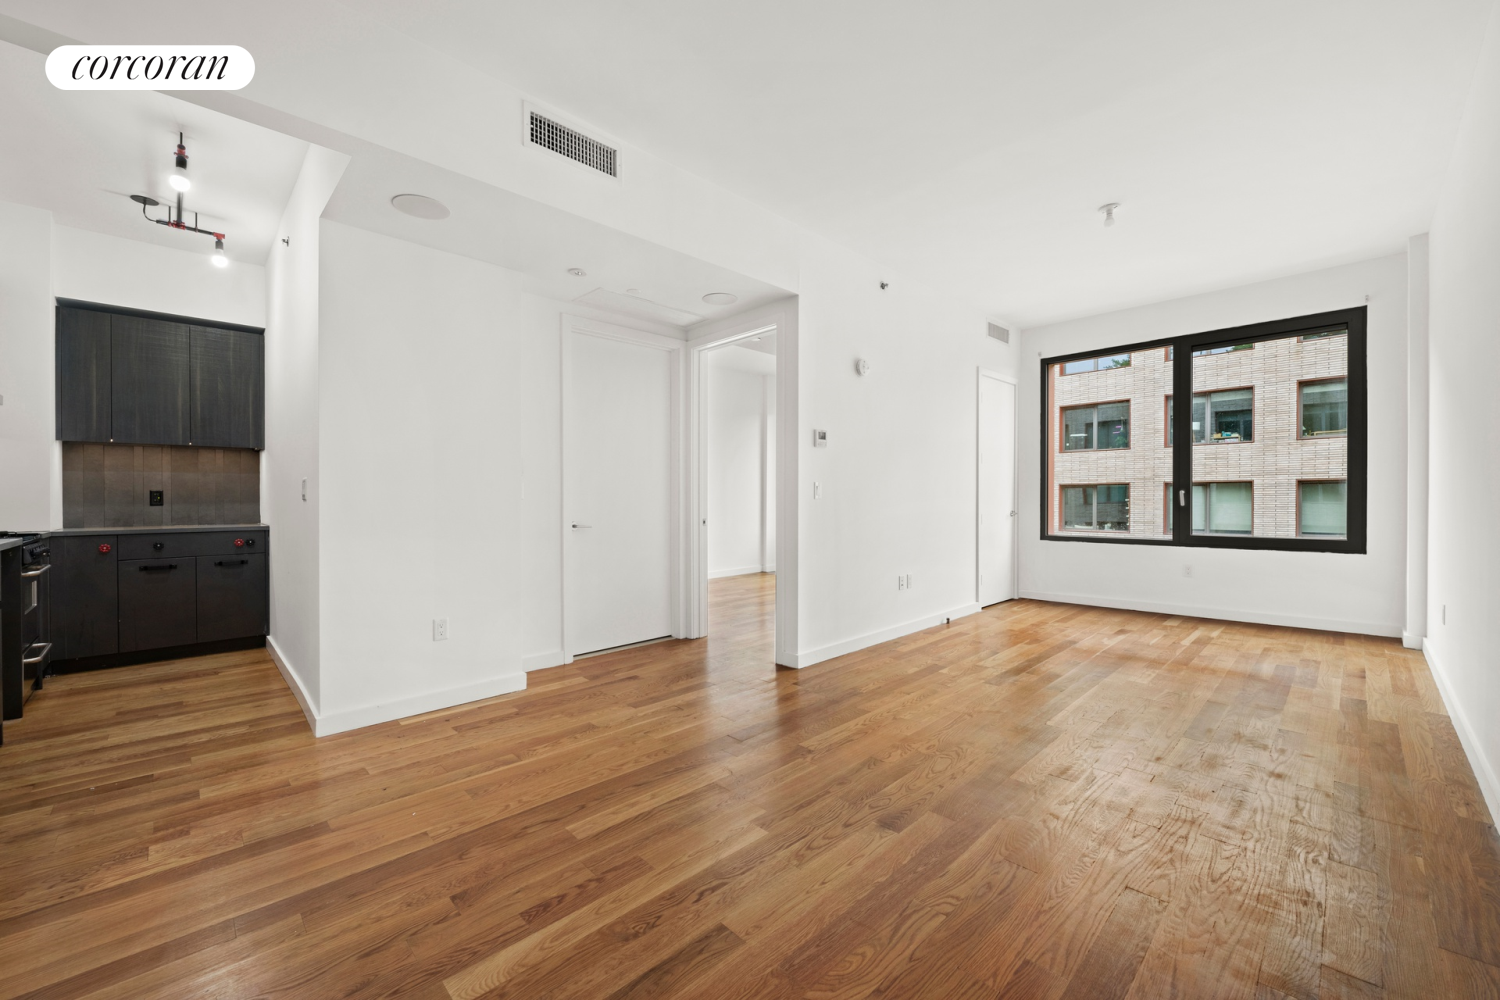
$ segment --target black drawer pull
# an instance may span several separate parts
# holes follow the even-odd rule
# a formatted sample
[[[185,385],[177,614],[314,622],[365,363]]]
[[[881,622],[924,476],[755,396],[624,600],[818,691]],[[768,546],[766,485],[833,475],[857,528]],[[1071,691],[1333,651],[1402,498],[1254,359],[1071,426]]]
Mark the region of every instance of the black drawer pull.
[[[168,571],[178,569],[178,564],[166,564],[164,565],[142,565],[138,567],[140,571],[144,572],[155,571]]]
[[[214,563],[215,566],[225,566],[244,565],[248,564],[248,559],[239,559],[235,560],[216,560]]]

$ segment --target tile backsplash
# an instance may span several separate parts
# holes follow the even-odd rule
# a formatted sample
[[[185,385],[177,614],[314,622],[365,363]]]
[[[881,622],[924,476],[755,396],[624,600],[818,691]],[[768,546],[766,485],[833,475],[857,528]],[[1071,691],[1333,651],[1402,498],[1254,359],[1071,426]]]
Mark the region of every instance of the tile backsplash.
[[[62,451],[64,528],[79,528],[214,524],[247,524],[260,522],[260,453],[254,449],[242,449],[63,442]],[[164,494],[162,506],[150,506],[150,493],[158,489]]]

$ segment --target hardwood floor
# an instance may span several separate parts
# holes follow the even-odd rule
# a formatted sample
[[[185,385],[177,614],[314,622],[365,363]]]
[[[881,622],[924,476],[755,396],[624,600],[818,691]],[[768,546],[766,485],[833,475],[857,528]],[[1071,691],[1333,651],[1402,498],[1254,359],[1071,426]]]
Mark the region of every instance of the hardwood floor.
[[[1500,847],[1476,785],[1422,658],[1388,640],[1019,601],[799,672],[770,670],[771,577],[715,580],[712,639],[634,648],[531,674],[528,692],[315,741],[273,666],[259,651],[62,677],[34,699],[0,751],[0,997],[37,997],[737,998],[1335,998],[1500,997]]]

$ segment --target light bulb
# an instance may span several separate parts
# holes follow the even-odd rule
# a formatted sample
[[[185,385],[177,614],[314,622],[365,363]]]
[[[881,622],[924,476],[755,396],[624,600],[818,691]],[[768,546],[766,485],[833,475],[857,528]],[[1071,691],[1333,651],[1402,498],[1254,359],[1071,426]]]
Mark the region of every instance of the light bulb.
[[[175,190],[181,192],[189,191],[191,187],[191,181],[186,172],[186,168],[182,166],[174,167],[173,171],[168,177],[168,183]]]
[[[215,250],[211,258],[213,265],[220,268],[228,267],[228,262],[227,258],[224,254],[222,239],[215,239]]]

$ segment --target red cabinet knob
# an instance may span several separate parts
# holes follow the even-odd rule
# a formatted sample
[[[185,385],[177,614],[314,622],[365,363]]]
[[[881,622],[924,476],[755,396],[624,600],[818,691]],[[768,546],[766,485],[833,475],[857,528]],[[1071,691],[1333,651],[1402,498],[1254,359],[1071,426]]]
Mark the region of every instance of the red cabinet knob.
[[[235,547],[244,547],[245,543],[244,539],[237,538],[234,542]]]
[[[111,551],[111,545],[107,544],[100,544],[98,547],[98,552],[106,554]]]

